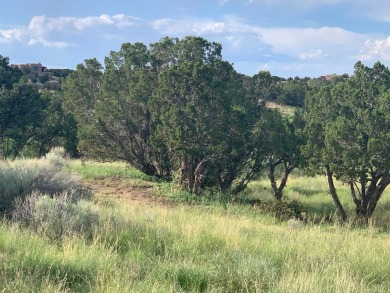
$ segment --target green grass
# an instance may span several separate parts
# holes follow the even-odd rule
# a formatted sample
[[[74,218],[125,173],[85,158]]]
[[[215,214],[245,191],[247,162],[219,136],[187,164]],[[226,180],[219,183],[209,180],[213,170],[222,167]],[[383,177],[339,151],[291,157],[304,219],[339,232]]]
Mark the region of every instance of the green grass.
[[[146,175],[143,173],[129,166],[124,162],[108,162],[102,163],[91,161],[84,162],[77,160],[72,162],[70,165],[71,170],[82,176],[84,179],[91,180],[97,180],[114,178],[118,178],[140,180],[152,182],[158,181],[158,179],[154,177]]]
[[[94,209],[99,215],[99,221],[95,226],[92,238],[84,236],[82,231],[65,237],[57,241],[4,221],[0,226],[0,292],[278,292],[390,292],[390,235],[380,227],[373,225],[366,229],[359,229],[330,223],[319,225],[294,221],[282,222],[247,205],[226,202],[222,204],[192,205],[179,203],[167,206],[159,204],[153,205],[123,199],[102,201],[97,198]],[[326,181],[322,178],[292,177],[286,190],[286,198],[299,200],[307,211],[320,217],[335,211],[326,189]],[[72,167],[83,171],[87,180],[101,180],[95,169],[103,170],[106,181],[113,177],[134,178],[129,175],[124,164],[99,165],[87,163],[86,168],[81,166]],[[271,197],[267,181],[262,180],[251,183],[245,197],[264,200]],[[338,183],[337,187],[350,213],[354,210],[349,200],[346,187]],[[385,211],[389,205],[389,191],[387,190],[378,207],[378,211]],[[378,221],[386,219],[388,214],[383,214]],[[160,184],[164,193],[169,188]]]
[[[293,117],[295,112],[297,108],[295,107],[286,105],[278,104],[274,102],[268,102],[267,101],[266,106],[271,109],[276,109],[280,111],[284,116],[289,117]]]
[[[326,177],[316,176],[317,177],[299,176],[292,175],[289,179],[284,194],[285,198],[291,200],[295,200],[301,203],[305,211],[309,214],[310,218],[315,218],[318,220],[331,217],[335,219],[336,209],[329,192]],[[372,220],[378,227],[387,228],[390,224],[390,188],[387,188],[383,194],[374,213]],[[272,200],[272,189],[268,179],[263,179],[250,183],[248,192],[252,198],[256,198]],[[336,188],[341,201],[349,217],[353,218],[355,214],[355,207],[350,194],[349,187],[346,185],[336,181]]]
[[[4,224],[0,228],[1,288],[4,292],[40,292],[50,288],[55,292],[144,292],[388,292],[390,288],[390,264],[387,260],[390,256],[390,246],[389,235],[380,233],[373,229],[365,230],[356,230],[335,226],[297,226],[290,223],[281,223],[260,215],[255,217],[231,212],[229,206],[225,209],[204,209],[198,206],[179,206],[172,208],[121,202],[110,208],[101,207],[102,215],[115,214],[115,220],[103,221],[97,228],[94,241],[86,242],[77,237],[70,237],[59,243],[54,243],[23,230]]]

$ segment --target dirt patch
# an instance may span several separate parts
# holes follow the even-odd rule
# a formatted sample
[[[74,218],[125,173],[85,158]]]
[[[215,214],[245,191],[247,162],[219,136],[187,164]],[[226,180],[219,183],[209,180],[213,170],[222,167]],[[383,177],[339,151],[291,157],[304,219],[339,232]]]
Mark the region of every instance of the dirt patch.
[[[138,202],[145,204],[152,205],[158,204],[171,205],[171,203],[161,197],[156,196],[155,190],[155,186],[146,182],[139,183],[135,184],[126,179],[118,178],[111,178],[109,179],[95,180],[92,182],[88,182],[84,184],[93,190],[93,192],[96,197],[105,198],[110,198],[121,199]]]

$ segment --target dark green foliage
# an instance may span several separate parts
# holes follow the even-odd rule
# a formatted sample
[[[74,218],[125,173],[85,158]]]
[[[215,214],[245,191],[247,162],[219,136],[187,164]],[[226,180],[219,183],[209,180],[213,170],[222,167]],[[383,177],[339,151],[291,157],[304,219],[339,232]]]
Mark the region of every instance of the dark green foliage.
[[[150,54],[146,46],[140,43],[134,44],[123,44],[120,52],[111,52],[110,57],[105,60],[106,68],[103,81],[103,92],[96,107],[97,117],[99,117],[99,126],[116,147],[117,157],[121,156],[134,167],[148,175],[169,179],[171,175],[169,158],[170,154],[168,150],[164,145],[160,143],[156,147],[151,143],[151,139],[156,127],[156,123],[154,120],[154,114],[149,106],[149,102],[157,85],[157,74],[155,69],[150,67]],[[116,154],[111,154],[108,148],[108,156],[114,157]]]
[[[236,73],[230,64],[222,60],[219,44],[209,43],[202,39],[193,37],[188,37],[183,40],[172,42],[171,49],[174,43],[181,50],[175,51],[175,62],[165,66],[160,75],[158,92],[153,101],[154,110],[157,114],[161,124],[157,129],[155,140],[164,141],[174,154],[175,164],[180,176],[179,183],[182,188],[196,194],[200,193],[201,189],[208,185],[218,187],[221,191],[226,192],[232,187],[233,181],[243,175],[242,180],[238,182],[239,189],[246,185],[255,172],[253,165],[257,165],[253,148],[253,129],[262,108],[255,97],[246,94],[244,86],[244,79]],[[153,49],[160,45],[152,45]]]
[[[342,80],[336,81],[327,87],[323,87],[317,92],[311,92],[306,105],[306,122],[305,133],[308,141],[304,151],[308,159],[311,170],[317,173],[323,173],[327,174],[331,194],[341,216],[345,220],[346,214],[338,198],[337,192],[333,183],[333,175],[350,186],[351,195],[356,207],[357,216],[367,219],[371,217],[384,190],[390,183],[390,159],[389,155],[390,135],[390,118],[389,114],[390,106],[390,72],[388,68],[378,62],[372,68],[366,67],[359,61],[355,66],[355,74],[346,81]]]
[[[232,65],[222,59],[220,44],[211,42],[199,37],[171,38],[167,37],[147,48],[143,43],[123,44],[120,52],[112,52],[105,60],[105,69],[96,59],[88,60],[78,66],[76,71],[69,75],[64,85],[65,95],[64,107],[75,116],[78,124],[79,147],[84,154],[103,160],[124,160],[147,175],[170,179],[176,174],[181,188],[197,195],[209,188],[232,194],[239,192],[268,164],[270,171],[270,177],[276,198],[280,199],[289,174],[295,167],[303,162],[299,147],[304,143],[302,134],[303,120],[298,116],[290,120],[263,110],[263,101],[277,100],[290,105],[302,106],[309,88],[309,97],[306,102],[305,125],[306,145],[303,149],[313,172],[327,175],[332,196],[342,217],[346,215],[337,197],[332,175],[342,179],[346,173],[353,195],[357,190],[353,183],[362,180],[372,169],[367,162],[381,172],[373,181],[385,188],[388,176],[379,157],[386,157],[387,133],[388,118],[385,114],[388,101],[386,74],[381,66],[375,65],[373,71],[358,68],[354,76],[348,79],[335,78],[330,82],[298,78],[286,80],[273,76],[268,72],[260,72],[252,78],[237,74]],[[338,160],[340,141],[345,140],[352,132],[366,132],[356,144],[360,150],[352,153],[346,150],[344,158]],[[285,172],[278,187],[274,173],[278,165],[283,165]],[[356,102],[373,95],[373,111],[364,111],[372,99],[362,103]],[[366,166],[361,169],[351,163],[359,161]],[[364,158],[365,148],[372,150],[369,158]],[[378,133],[374,132],[380,128],[372,126],[379,123],[385,127]],[[351,166],[344,169],[349,159]],[[366,92],[358,92],[359,87]]]
[[[295,106],[302,107],[304,104],[304,102],[308,86],[307,87],[307,82],[304,80],[289,80],[281,84],[281,89],[279,94],[277,98],[277,102],[287,105],[291,106]]]
[[[179,173],[181,187],[197,195],[206,186],[216,186],[224,192],[230,190],[235,179],[242,177],[238,182],[236,192],[242,189],[259,170],[258,150],[254,148],[255,138],[254,128],[260,115],[262,106],[248,84],[248,79],[236,73],[231,64],[221,60],[221,44],[209,42],[200,37],[187,37],[180,40],[165,38],[158,43],[152,44],[149,49],[141,43],[131,44],[123,44],[120,52],[112,52],[105,60],[105,69],[95,60],[86,60],[84,65],[80,64],[75,72],[70,74],[63,86],[65,93],[64,107],[76,117],[79,129],[79,148],[86,155],[105,160],[121,159],[148,175],[169,179],[173,169]]]
[[[54,76],[64,78],[65,78],[72,72],[74,71],[70,69],[57,69],[49,68],[45,70],[47,71],[45,72],[49,72]]]
[[[38,81],[43,84],[44,83],[45,83],[50,80],[50,76],[47,74],[43,74],[38,76]]]
[[[302,205],[298,202],[293,200],[291,201],[283,201],[263,202],[255,203],[254,208],[257,210],[270,214],[278,219],[282,221],[287,221],[293,219],[304,220],[302,215],[303,211]]]
[[[54,94],[47,92],[43,93],[39,92],[37,87],[28,83],[22,72],[9,66],[8,59],[0,56],[0,147],[2,158],[10,157],[15,158],[23,151],[23,155],[32,156],[41,156],[48,152],[51,147],[56,146],[64,146],[72,155],[76,154],[76,125],[72,115],[64,114],[62,110],[62,101],[58,93]],[[49,75],[43,75],[38,78],[47,78]]]
[[[272,76],[269,71],[261,71],[252,77],[252,82],[253,90],[255,95],[259,100],[266,101],[275,101],[281,92],[281,83],[282,79],[276,76]]]
[[[44,119],[34,135],[25,146],[22,151],[22,155],[26,157],[42,157],[52,149],[57,146],[62,146],[71,157],[78,157],[78,152],[77,145],[78,141],[77,136],[77,124],[73,115],[64,112],[62,108],[63,98],[60,92],[53,92],[45,91],[41,93],[41,98],[45,102],[46,106],[43,112]]]
[[[292,120],[286,117],[283,117],[279,111],[275,110],[267,109],[263,114],[260,121],[259,128],[260,135],[259,140],[259,147],[262,151],[264,165],[269,169],[269,176],[276,200],[281,200],[283,194],[283,190],[286,186],[289,175],[294,169],[304,164],[304,160],[300,150],[301,147],[304,143],[304,139],[302,131],[304,124],[303,119],[299,111],[296,111]],[[275,171],[282,166],[282,172],[280,182],[278,185]]]
[[[46,103],[41,97],[38,91],[29,85],[25,84],[15,84],[12,90],[7,90],[4,86],[0,91],[0,144],[3,157],[12,156],[16,157],[30,139],[35,136],[44,119],[44,114],[43,112],[46,107]]]
[[[10,67],[9,64],[9,58],[5,57],[4,57],[0,55],[0,88],[4,88],[8,90],[12,89],[14,84],[18,82],[21,78],[22,77],[22,73],[19,69]]]
[[[105,160],[125,160],[139,170],[150,176],[155,176],[169,179],[171,174],[168,158],[169,154],[162,144],[155,148],[150,142],[150,138],[155,128],[151,113],[148,107],[148,102],[156,85],[156,73],[149,66],[149,54],[144,44],[123,44],[120,52],[111,52],[110,57],[105,58],[106,72],[102,73],[102,66],[95,60],[86,60],[84,65],[78,65],[77,70],[69,76],[63,86],[65,93],[65,108],[74,115],[78,123],[79,137],[79,147],[82,153],[90,157]]]

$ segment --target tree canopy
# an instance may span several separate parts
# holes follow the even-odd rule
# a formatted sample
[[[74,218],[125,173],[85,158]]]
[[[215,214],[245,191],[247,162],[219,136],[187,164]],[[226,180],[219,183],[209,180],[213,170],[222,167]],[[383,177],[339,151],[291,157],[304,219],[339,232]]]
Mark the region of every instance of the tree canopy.
[[[41,156],[48,152],[50,147],[62,145],[74,155],[76,152],[76,146],[77,142],[75,137],[76,127],[72,115],[70,114],[65,115],[62,110],[62,102],[60,93],[55,94],[53,93],[39,91],[36,86],[29,84],[21,71],[17,68],[12,68],[9,64],[8,58],[0,56],[0,146],[3,159],[10,156],[15,157],[21,154],[26,155]]]
[[[120,52],[113,52],[106,58],[104,67],[95,60],[87,60],[69,75],[63,86],[65,94],[65,108],[75,115],[79,129],[80,150],[86,154],[102,159],[123,159],[146,174],[169,179],[173,171],[180,173],[180,185],[191,192],[198,193],[207,185],[217,186],[220,190],[229,191],[235,179],[243,176],[236,188],[243,188],[253,176],[257,167],[254,129],[263,106],[252,90],[248,90],[248,81],[234,70],[233,66],[222,59],[221,45],[198,37],[187,37],[182,39],[166,38],[147,47],[143,43],[123,44]]]
[[[304,149],[311,168],[316,173],[325,173],[328,178],[329,185],[333,199],[336,204],[342,219],[346,219],[347,215],[339,199],[333,181],[333,177],[341,180],[350,186],[351,196],[356,207],[356,215],[364,219],[371,217],[384,190],[390,183],[390,158],[389,154],[390,138],[390,118],[389,114],[390,96],[390,70],[379,62],[371,68],[365,66],[359,61],[355,66],[354,75],[346,81],[342,81],[323,87],[317,92],[308,96],[306,107],[306,122],[305,133],[307,137],[307,144]]]

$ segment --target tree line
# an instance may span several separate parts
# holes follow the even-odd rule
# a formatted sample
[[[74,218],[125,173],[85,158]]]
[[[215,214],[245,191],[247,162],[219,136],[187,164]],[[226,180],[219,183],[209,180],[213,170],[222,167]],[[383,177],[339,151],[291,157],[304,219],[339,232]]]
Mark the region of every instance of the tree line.
[[[298,144],[300,140],[295,133],[298,116],[290,121],[274,111],[266,109],[264,101],[271,99],[265,96],[277,94],[275,79],[267,72],[262,72],[252,78],[237,73],[231,64],[222,59],[222,45],[197,37],[187,37],[183,39],[166,38],[148,47],[141,43],[123,44],[119,52],[111,52],[104,62],[104,66],[95,59],[85,60],[64,82],[64,108],[73,114],[78,122],[80,152],[99,159],[122,159],[146,174],[170,180],[177,175],[180,187],[194,194],[200,194],[209,187],[228,194],[237,194],[270,163],[271,176],[275,177],[275,167],[284,163],[287,175],[299,162]],[[283,187],[274,185],[279,200]]]
[[[30,89],[31,94],[15,92],[15,99],[25,99],[43,104],[28,108],[42,109],[42,127],[33,124],[33,118],[23,114],[11,121],[6,121],[11,112],[5,109],[17,108],[16,104],[1,108],[0,122],[3,151],[5,143],[19,144],[14,150],[22,150],[25,145],[41,144],[47,147],[53,144],[77,145],[77,152],[91,158],[102,160],[124,160],[146,174],[168,180],[177,180],[181,188],[199,196],[207,189],[220,191],[228,196],[242,191],[252,179],[267,170],[276,200],[281,200],[289,175],[298,166],[311,174],[321,174],[327,176],[331,195],[341,219],[346,220],[347,215],[339,199],[334,183],[335,178],[349,185],[352,199],[356,207],[356,215],[364,219],[371,217],[380,198],[390,181],[390,160],[389,156],[390,136],[390,70],[379,62],[371,68],[357,62],[352,77],[337,77],[330,81],[305,78],[283,79],[262,71],[251,77],[236,72],[233,65],[222,59],[222,45],[199,37],[165,38],[150,45],[124,43],[118,52],[111,51],[102,64],[95,59],[87,59],[63,80],[61,92],[40,92]],[[7,59],[3,58],[0,76],[1,87],[0,102],[6,105],[10,94],[25,86],[19,73],[6,65]],[[286,116],[265,106],[268,100],[298,107],[293,116]],[[44,143],[38,133],[47,133],[55,124],[61,129],[52,140]],[[18,132],[27,136],[23,139],[18,136]]]
[[[43,156],[53,147],[59,145],[64,146],[69,153],[73,155],[77,155],[77,127],[76,122],[72,114],[67,113],[62,109],[63,96],[61,91],[48,91],[50,90],[39,91],[35,84],[31,83],[29,76],[25,74],[17,68],[12,68],[9,64],[9,59],[0,55],[0,155],[3,159],[10,158],[14,158],[18,156]]]

